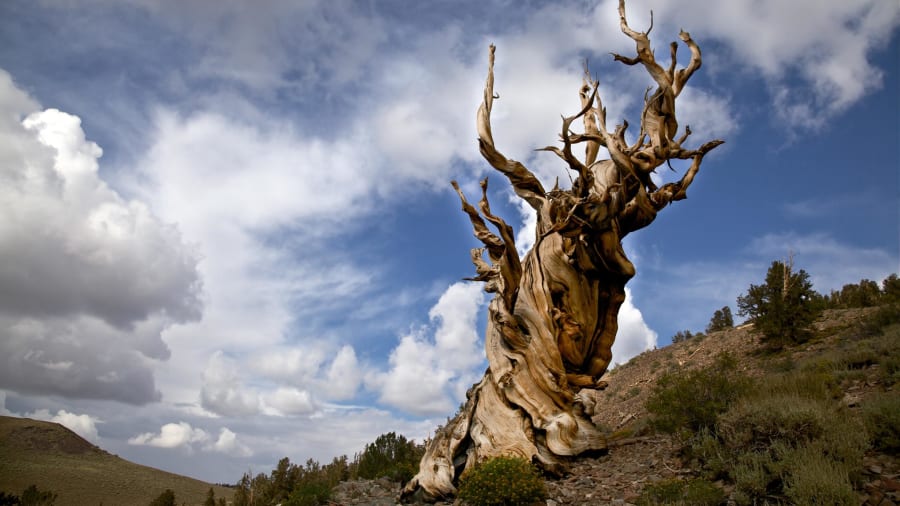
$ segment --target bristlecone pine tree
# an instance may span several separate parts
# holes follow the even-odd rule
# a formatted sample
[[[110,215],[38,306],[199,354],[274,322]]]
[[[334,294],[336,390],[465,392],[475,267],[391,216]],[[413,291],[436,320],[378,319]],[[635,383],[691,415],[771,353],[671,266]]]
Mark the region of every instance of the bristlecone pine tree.
[[[740,316],[749,317],[758,331],[762,334],[761,341],[773,348],[780,348],[786,345],[802,343],[810,336],[808,327],[818,316],[822,309],[816,300],[818,295],[813,289],[807,273],[802,269],[797,272],[793,272],[793,263],[790,259],[787,263],[774,261],[768,269],[764,285],[750,285],[747,293],[738,297],[737,302]]]
[[[646,94],[636,142],[626,142],[627,121],[608,131],[605,110],[597,93],[598,83],[587,73],[579,92],[583,108],[573,116],[562,118],[561,147],[543,148],[560,156],[577,176],[569,189],[547,189],[522,163],[506,158],[494,145],[490,120],[494,99],[494,46],[490,47],[487,80],[477,118],[480,152],[490,165],[508,178],[515,193],[537,212],[535,245],[522,260],[517,254],[512,227],[492,213],[487,199],[487,180],[482,182],[482,197],[476,209],[453,182],[483,248],[471,251],[477,275],[472,279],[485,282],[485,291],[496,294],[490,304],[485,340],[489,367],[482,380],[471,388],[459,414],[435,434],[427,448],[417,475],[404,486],[403,499],[421,490],[427,498],[454,495],[456,481],[464,469],[491,456],[512,455],[531,460],[550,473],[560,473],[566,457],[606,448],[604,433],[590,421],[594,407],[593,394],[612,359],[611,350],[617,331],[617,315],[625,297],[624,285],[636,272],[620,244],[625,235],[649,225],[664,206],[684,198],[706,154],[724,141],[712,140],[693,150],[682,147],[692,131],[687,126],[679,137],[674,104],[695,71],[701,67],[701,50],[686,31],[679,35],[692,54],[686,68],[676,69],[677,42],[670,45],[671,63],[665,68],[656,61],[647,33],[633,31],[626,22],[624,0],[620,0],[618,8],[621,31],[636,43],[636,57],[614,55],[615,60],[630,66],[641,64],[657,84],[655,92]],[[680,180],[657,187],[650,178],[655,169],[673,158],[693,161]],[[607,149],[612,159],[596,160],[600,145]],[[583,160],[572,154],[575,144],[584,144]],[[574,133],[570,126],[580,118],[584,132]]]

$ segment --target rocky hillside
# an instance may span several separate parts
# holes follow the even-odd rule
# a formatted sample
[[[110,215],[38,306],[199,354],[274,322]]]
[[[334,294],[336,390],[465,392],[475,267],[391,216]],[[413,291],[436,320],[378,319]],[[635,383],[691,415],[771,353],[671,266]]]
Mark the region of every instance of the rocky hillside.
[[[573,459],[568,475],[560,479],[546,479],[549,496],[547,506],[577,505],[636,504],[640,502],[641,493],[647,485],[670,479],[687,479],[698,474],[680,451],[681,445],[672,435],[654,433],[648,429],[645,402],[662,375],[680,373],[708,366],[726,351],[737,360],[739,371],[755,379],[819,360],[826,362],[849,356],[851,371],[843,376],[840,383],[842,401],[854,412],[867,397],[896,387],[885,386],[879,364],[859,344],[863,339],[863,326],[876,309],[870,309],[828,310],[815,324],[815,337],[802,346],[774,353],[763,350],[751,326],[725,330],[646,352],[613,370],[605,378],[609,386],[596,395],[595,401],[602,407],[594,417],[594,422],[606,427],[612,437],[607,455]],[[859,504],[886,505],[900,503],[900,459],[896,456],[869,450],[864,459]],[[333,504],[348,505],[393,505],[400,487],[387,481],[360,481],[342,482],[334,491]],[[731,490],[728,485],[719,482],[727,497]],[[900,330],[895,325],[890,331],[900,336]],[[900,348],[891,351],[900,357]]]
[[[17,495],[31,485],[57,494],[56,506],[106,505],[145,506],[167,489],[173,490],[178,504],[202,505],[211,485],[217,497],[232,498],[233,490],[186,477],[135,464],[110,454],[85,440],[70,430],[56,423],[0,416],[0,492]]]
[[[827,310],[814,325],[817,337],[800,348],[786,350],[780,354],[763,354],[758,336],[753,332],[752,325],[745,325],[672,344],[663,348],[647,351],[611,371],[604,378],[609,385],[597,399],[598,404],[610,407],[594,418],[594,422],[603,424],[613,432],[646,417],[645,402],[660,376],[666,373],[690,370],[710,366],[719,355],[726,352],[734,355],[738,362],[738,369],[748,375],[758,377],[772,371],[773,365],[801,360],[812,355],[840,349],[842,341],[846,341],[848,334],[853,334],[876,308],[842,310]]]

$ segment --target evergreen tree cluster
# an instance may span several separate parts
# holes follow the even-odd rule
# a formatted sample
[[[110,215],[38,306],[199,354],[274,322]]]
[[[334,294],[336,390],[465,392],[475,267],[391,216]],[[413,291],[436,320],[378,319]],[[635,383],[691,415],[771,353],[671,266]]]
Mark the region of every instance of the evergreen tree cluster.
[[[839,309],[869,307],[900,302],[900,279],[896,274],[892,274],[883,281],[881,289],[875,281],[864,279],[856,284],[845,284],[841,290],[832,290],[830,294],[824,297],[824,306],[829,309]]]
[[[167,489],[150,502],[150,506],[177,506],[177,504],[175,493],[171,489]],[[215,496],[215,492],[211,486],[207,492],[207,496],[202,506],[227,506],[227,502],[224,497],[220,497],[217,502]]]
[[[724,306],[722,309],[716,310],[708,325],[705,332],[710,333],[728,329],[733,327],[734,325],[733,317],[729,306]]]
[[[803,269],[793,273],[792,264],[774,261],[769,268],[763,285],[751,285],[747,292],[736,299],[740,315],[746,317],[762,335],[764,342],[775,348],[805,342],[810,336],[809,326],[824,309],[840,309],[882,306],[890,313],[897,313],[897,307],[900,302],[900,280],[896,274],[891,275],[883,281],[881,289],[875,281],[864,279],[856,284],[847,284],[839,291],[832,291],[829,296],[824,296],[813,290],[809,275]]]
[[[801,269],[795,273],[791,262],[773,261],[768,270],[764,283],[759,285],[751,284],[747,291],[737,298],[738,314],[754,325],[756,330],[761,333],[763,342],[774,348],[805,342],[811,335],[809,327],[824,309],[841,309],[875,307],[883,307],[877,318],[886,319],[881,313],[894,315],[887,319],[900,321],[900,279],[897,274],[892,274],[883,281],[881,287],[875,281],[863,279],[858,283],[844,285],[841,290],[834,290],[828,295],[823,296],[813,289],[809,274]],[[734,319],[729,305],[715,311],[705,330],[707,334],[734,327]],[[682,330],[671,337],[672,344],[706,336],[703,332],[694,333],[689,330]]]
[[[374,442],[367,444],[362,452],[355,455],[352,461],[346,456],[335,457],[330,464],[322,465],[310,458],[303,466],[294,464],[285,456],[269,474],[261,473],[254,476],[246,472],[237,484],[233,502],[233,506],[268,506],[278,504],[285,506],[312,506],[328,504],[332,490],[339,482],[354,479],[375,479],[385,477],[394,481],[404,481],[413,476],[424,452],[424,446],[395,433],[391,432],[380,436]]]
[[[678,331],[678,332],[672,336],[671,341],[673,343],[677,343],[686,341],[694,338],[703,336],[703,333],[693,333],[689,330]]]

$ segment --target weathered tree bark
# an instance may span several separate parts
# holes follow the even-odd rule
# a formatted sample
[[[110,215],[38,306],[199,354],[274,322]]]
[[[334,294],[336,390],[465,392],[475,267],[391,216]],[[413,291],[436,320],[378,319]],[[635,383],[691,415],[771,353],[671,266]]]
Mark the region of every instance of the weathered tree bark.
[[[625,298],[625,284],[636,272],[620,244],[627,234],[650,224],[659,210],[674,201],[684,199],[705,154],[723,142],[717,139],[692,150],[681,147],[691,132],[688,126],[678,139],[674,102],[691,76],[701,65],[700,49],[686,32],[679,34],[692,53],[687,67],[676,71],[676,43],[671,44],[671,63],[666,70],[656,62],[647,33],[632,31],[625,18],[624,0],[619,1],[621,31],[637,43],[636,57],[613,56],[627,65],[642,64],[657,84],[656,92],[645,97],[638,140],[629,146],[625,140],[627,121],[610,132],[606,128],[606,112],[597,94],[598,83],[587,74],[580,92],[583,110],[562,120],[561,147],[543,148],[560,156],[577,175],[570,189],[547,189],[523,164],[507,158],[494,147],[490,119],[494,99],[494,46],[490,46],[488,76],[477,118],[480,151],[484,158],[508,179],[515,193],[537,212],[536,242],[522,261],[517,254],[512,227],[491,212],[487,197],[487,180],[482,181],[482,196],[477,208],[469,203],[456,183],[452,183],[483,247],[471,252],[477,275],[471,279],[485,282],[485,290],[496,295],[490,303],[485,341],[489,367],[482,380],[469,390],[466,404],[457,416],[437,432],[429,444],[417,475],[404,487],[403,498],[421,490],[427,498],[437,498],[455,494],[455,482],[464,469],[481,460],[497,455],[517,455],[531,460],[551,473],[561,472],[568,457],[607,447],[603,432],[591,422],[590,390],[602,387],[601,378],[611,362],[619,309]],[[649,175],[669,159],[689,159],[693,162],[680,180],[657,188]],[[573,144],[585,144],[584,161],[573,155]],[[600,145],[608,150],[612,159],[595,161]],[[580,117],[585,131],[576,135],[569,128]]]

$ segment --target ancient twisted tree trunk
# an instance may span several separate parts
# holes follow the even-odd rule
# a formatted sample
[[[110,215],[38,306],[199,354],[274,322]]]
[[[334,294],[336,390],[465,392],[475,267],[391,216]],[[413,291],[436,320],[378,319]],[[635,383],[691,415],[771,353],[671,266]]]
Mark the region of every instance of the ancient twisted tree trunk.
[[[465,406],[457,416],[435,434],[420,465],[419,473],[404,487],[404,498],[420,490],[432,498],[453,495],[460,472],[476,462],[497,455],[517,455],[531,460],[550,472],[561,472],[568,457],[607,447],[603,431],[591,422],[590,390],[602,387],[600,379],[611,363],[619,310],[625,298],[624,285],[636,272],[621,246],[624,236],[651,223],[662,208],[675,201],[684,199],[705,154],[723,142],[717,139],[692,150],[681,147],[691,132],[687,126],[679,139],[674,103],[689,78],[701,65],[701,52],[688,33],[679,34],[692,53],[687,68],[676,70],[676,43],[671,46],[671,64],[666,70],[656,62],[646,33],[630,30],[625,17],[624,0],[620,0],[619,11],[622,31],[637,43],[636,57],[613,56],[627,65],[642,64],[657,84],[656,92],[646,95],[638,138],[631,146],[625,142],[626,122],[608,132],[605,110],[597,94],[597,84],[587,73],[580,93],[583,110],[562,120],[561,147],[543,148],[560,156],[577,176],[570,188],[546,190],[538,179],[519,162],[506,158],[494,145],[490,120],[494,99],[494,46],[490,48],[488,73],[483,102],[476,113],[480,152],[490,165],[507,177],[517,195],[537,212],[536,241],[523,260],[517,255],[512,227],[492,213],[487,199],[487,180],[482,181],[482,197],[476,209],[453,182],[478,239],[485,245],[471,252],[477,275],[472,279],[485,282],[485,290],[496,295],[491,302],[485,339],[489,367],[482,380],[470,389]],[[649,174],[669,159],[689,159],[693,162],[680,180],[657,188]],[[572,150],[574,144],[585,144],[583,161],[576,157]],[[612,159],[595,161],[601,145],[607,149]],[[569,128],[579,118],[585,131],[578,135]]]

